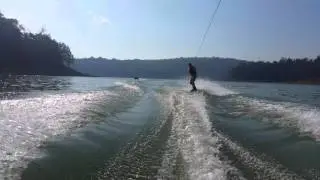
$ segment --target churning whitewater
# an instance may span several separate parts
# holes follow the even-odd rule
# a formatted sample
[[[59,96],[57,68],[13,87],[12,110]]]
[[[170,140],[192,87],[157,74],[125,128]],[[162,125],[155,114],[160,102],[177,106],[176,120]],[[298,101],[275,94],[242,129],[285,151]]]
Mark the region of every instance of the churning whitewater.
[[[31,89],[21,92],[12,92],[20,95],[7,97],[4,93],[0,102],[1,113],[0,128],[1,141],[0,162],[0,179],[136,179],[190,179],[194,180],[255,179],[319,179],[320,157],[319,153],[320,125],[320,87],[307,85],[305,89],[295,85],[246,83],[217,82],[201,79],[196,81],[199,92],[190,93],[185,80],[154,80],[150,79],[138,80],[107,78],[57,78],[54,82],[60,81],[58,90],[40,90]]]

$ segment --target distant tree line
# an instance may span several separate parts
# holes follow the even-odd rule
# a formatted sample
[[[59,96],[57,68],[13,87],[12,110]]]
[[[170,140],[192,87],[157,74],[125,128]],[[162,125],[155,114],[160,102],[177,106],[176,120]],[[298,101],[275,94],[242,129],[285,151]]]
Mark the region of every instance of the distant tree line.
[[[283,58],[279,61],[269,62],[247,62],[247,61],[239,63],[235,68],[233,68],[231,72],[233,80],[244,81],[251,81],[274,82],[315,82],[320,83],[320,56],[313,59],[305,58],[298,59],[300,58],[295,59],[289,58]]]
[[[69,48],[66,44],[56,41],[42,29],[40,33],[34,33],[26,32],[23,26],[15,19],[6,18],[0,11],[0,73],[5,72],[19,74],[30,74],[53,75],[81,75],[67,66],[69,66],[74,62],[74,58]]]

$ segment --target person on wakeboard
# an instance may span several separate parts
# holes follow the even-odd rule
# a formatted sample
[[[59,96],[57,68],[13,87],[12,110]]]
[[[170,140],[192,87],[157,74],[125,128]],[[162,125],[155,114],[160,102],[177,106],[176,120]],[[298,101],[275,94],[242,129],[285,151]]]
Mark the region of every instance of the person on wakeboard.
[[[197,91],[197,89],[195,85],[195,81],[197,77],[197,74],[196,69],[191,63],[187,64],[189,65],[190,82],[191,86],[192,84],[192,88],[191,92],[196,91]]]

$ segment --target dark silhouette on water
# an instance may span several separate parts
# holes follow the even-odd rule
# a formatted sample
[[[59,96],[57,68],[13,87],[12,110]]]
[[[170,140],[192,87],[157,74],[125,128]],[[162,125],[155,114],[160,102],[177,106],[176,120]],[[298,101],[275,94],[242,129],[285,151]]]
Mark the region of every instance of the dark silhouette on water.
[[[31,33],[26,31],[22,25],[15,19],[5,18],[1,12],[0,15],[0,73],[4,72],[12,74],[37,75],[83,75],[68,67],[74,62],[74,58],[69,48],[66,44],[56,41],[43,29],[38,33]]]
[[[197,75],[196,68],[190,63],[188,64],[189,68],[190,80],[190,84],[192,85],[192,89],[191,92],[196,91],[197,91],[197,89],[195,85],[195,81],[197,77]]]

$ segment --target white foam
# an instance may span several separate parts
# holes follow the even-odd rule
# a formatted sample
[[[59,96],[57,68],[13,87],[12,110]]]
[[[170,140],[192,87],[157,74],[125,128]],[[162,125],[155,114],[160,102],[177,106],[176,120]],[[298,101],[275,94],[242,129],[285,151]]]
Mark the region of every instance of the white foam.
[[[173,118],[171,135],[168,142],[169,148],[167,148],[171,151],[171,156],[177,156],[180,152],[184,163],[185,170],[189,179],[227,179],[227,172],[231,167],[219,159],[220,150],[219,152],[220,145],[217,137],[213,137],[211,131],[212,127],[207,114],[205,100],[204,96],[200,95],[189,95],[186,93],[179,93],[173,92],[170,97],[171,101],[172,117]],[[176,158],[170,157],[167,152],[164,158],[163,165],[166,168],[172,168]]]
[[[259,100],[248,98],[241,97],[243,98],[238,98],[239,102],[248,104],[253,111],[258,112],[264,112],[272,115],[273,114],[278,116],[278,118],[263,118],[266,120],[271,121],[284,126],[294,127],[299,129],[303,133],[308,133],[317,140],[320,140],[320,109],[318,108],[300,104],[284,102],[275,102],[263,100]]]
[[[237,157],[241,162],[243,164],[257,171],[257,173],[254,173],[255,177],[254,179],[302,179],[295,174],[291,172],[280,164],[270,161],[265,161],[262,159],[256,156],[251,152],[246,149],[237,143],[236,143],[232,141],[227,137],[217,132],[214,132],[214,136],[215,134]]]
[[[101,98],[108,94],[107,92],[92,92],[90,93],[76,93],[68,94],[52,95],[34,98],[11,100],[6,100],[0,101],[0,141],[1,145],[0,158],[0,179],[19,179],[19,173],[15,172],[17,169],[21,169],[32,159],[41,156],[41,154],[36,153],[38,147],[49,138],[68,132],[69,130],[82,124],[87,120],[80,117],[82,110],[86,108],[88,105],[101,100]]]
[[[255,170],[260,174],[255,174],[255,178],[269,179],[267,178],[288,179],[299,179],[299,177],[282,166],[282,165],[272,161],[266,161],[258,157],[253,153],[219,133],[212,127],[206,108],[205,97],[200,94],[195,94],[191,95],[186,93],[179,93],[174,92],[169,95],[169,99],[168,108],[173,109],[172,114],[173,118],[171,135],[168,141],[167,148],[168,149],[163,158],[162,166],[159,172],[159,179],[176,179],[172,174],[174,170],[179,154],[180,153],[184,162],[183,166],[186,168],[187,176],[181,179],[228,179],[228,173],[231,172],[239,179],[245,179],[240,172],[236,168],[229,165],[227,161],[220,160],[221,154],[220,150],[222,145],[227,146],[237,157],[245,165]]]
[[[141,90],[138,86],[126,83],[122,82],[115,82],[115,84],[119,86],[123,86],[125,88],[132,89],[136,91],[140,91]]]
[[[202,89],[207,91],[209,93],[213,95],[220,96],[224,96],[233,94],[237,94],[237,93],[231,90],[225,88],[220,85],[219,84],[219,83],[208,80],[203,79],[200,79],[196,80],[196,85],[198,89]]]

